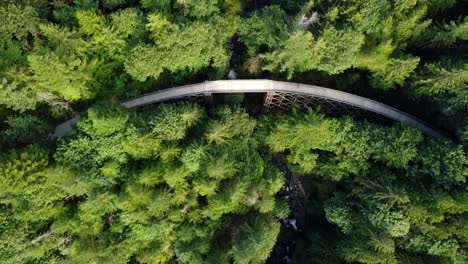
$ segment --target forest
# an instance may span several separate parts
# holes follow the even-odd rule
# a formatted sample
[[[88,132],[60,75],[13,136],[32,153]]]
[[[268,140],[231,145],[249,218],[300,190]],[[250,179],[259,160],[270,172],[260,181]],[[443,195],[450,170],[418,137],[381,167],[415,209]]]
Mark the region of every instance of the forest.
[[[463,264],[468,263],[468,35],[467,0],[57,0],[1,0],[0,5],[0,264],[123,263],[135,264],[206,263],[250,264],[263,263]],[[221,79],[268,79],[318,85],[373,99],[413,115],[443,132],[444,138],[433,138],[403,123],[382,124],[351,116],[329,116],[318,108],[298,108],[261,114],[255,104],[262,96],[224,94],[214,106],[182,101],[126,109],[119,103],[146,93],[177,86]],[[69,134],[59,139],[52,136],[56,126],[80,113],[81,119]]]

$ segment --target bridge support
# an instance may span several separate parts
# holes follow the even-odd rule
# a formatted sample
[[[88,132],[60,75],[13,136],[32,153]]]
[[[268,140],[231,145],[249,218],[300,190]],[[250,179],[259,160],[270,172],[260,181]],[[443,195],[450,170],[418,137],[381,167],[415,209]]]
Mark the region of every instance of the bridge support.
[[[394,121],[386,117],[353,105],[322,97],[304,94],[287,92],[267,92],[265,98],[262,112],[265,113],[281,110],[288,110],[295,106],[302,109],[307,108],[317,109],[329,116],[341,116],[345,115],[352,116],[358,119],[365,119],[371,122],[376,122],[382,124],[392,124]]]
[[[271,111],[277,110],[281,110],[290,109],[294,105],[301,107],[305,107],[310,106],[311,100],[312,97],[303,95],[283,92],[267,92],[266,95],[263,107],[263,113],[267,113]]]
[[[185,97],[191,102],[206,105],[213,105],[213,94],[211,93],[199,93],[201,94],[196,94]]]
[[[213,94],[211,93],[204,93],[204,97],[205,97],[206,104],[211,105],[213,105]]]

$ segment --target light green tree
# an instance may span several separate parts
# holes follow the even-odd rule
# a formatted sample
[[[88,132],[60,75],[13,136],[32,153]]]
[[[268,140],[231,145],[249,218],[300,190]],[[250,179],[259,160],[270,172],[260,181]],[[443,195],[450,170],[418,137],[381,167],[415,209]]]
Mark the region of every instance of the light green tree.
[[[23,112],[29,110],[34,110],[36,107],[37,99],[33,93],[29,90],[23,88],[23,89],[18,88],[15,82],[10,83],[4,78],[0,84],[0,104],[6,107],[15,111]]]
[[[251,220],[247,220],[240,228],[238,239],[239,241],[235,247],[233,247],[232,252],[234,263],[244,264],[253,263],[264,263],[267,259],[274,244],[275,238],[279,234],[280,226],[278,222],[273,217],[266,215],[268,216],[258,217]]]
[[[66,100],[75,101],[82,99],[88,99],[92,97],[98,88],[98,85],[95,80],[94,75],[98,65],[98,60],[89,61],[70,55],[60,55],[48,52],[42,55],[32,55],[28,56],[29,69],[32,75],[27,77],[26,82],[28,87],[38,93],[49,93],[56,94]]]
[[[268,53],[263,56],[268,63],[262,69],[273,71],[277,71],[287,73],[288,79],[292,78],[294,74],[304,72],[312,69],[314,65],[314,61],[312,58],[320,59],[323,55],[323,53],[316,53],[316,45],[322,46],[322,43],[316,43],[313,36],[310,32],[300,31],[295,31],[284,44],[283,49],[278,50]]]
[[[155,45],[140,45],[133,49],[130,56],[125,63],[125,70],[134,78],[140,81],[144,81],[149,77],[158,78],[163,71],[167,71],[173,73],[194,73],[205,67],[211,67],[220,74],[225,74],[228,65],[229,55],[228,51],[223,47],[229,36],[222,27],[228,27],[225,21],[217,19],[212,24],[196,22],[183,28],[171,30],[164,34],[159,36],[155,41]],[[158,30],[152,34],[160,34],[154,16],[148,25],[150,30]],[[159,26],[164,27],[163,23]]]

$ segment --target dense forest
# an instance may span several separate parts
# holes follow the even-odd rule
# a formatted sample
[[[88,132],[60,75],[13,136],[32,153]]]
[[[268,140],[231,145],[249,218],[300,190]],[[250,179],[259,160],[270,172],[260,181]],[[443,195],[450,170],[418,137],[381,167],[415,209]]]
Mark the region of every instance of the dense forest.
[[[350,263],[384,264],[397,263],[468,263],[468,51],[468,2],[463,0],[43,0],[1,0],[0,8],[0,263],[320,263],[327,264]],[[286,80],[329,87],[375,99],[415,115],[445,132],[446,138],[431,138],[415,128],[400,124],[385,125],[347,116],[331,117],[316,109],[293,109],[260,115],[244,97],[225,95],[223,102],[211,107],[188,102],[178,102],[127,109],[118,102],[149,92],[175,86],[225,78]],[[55,126],[78,114],[82,117],[76,127],[64,138],[51,138]]]

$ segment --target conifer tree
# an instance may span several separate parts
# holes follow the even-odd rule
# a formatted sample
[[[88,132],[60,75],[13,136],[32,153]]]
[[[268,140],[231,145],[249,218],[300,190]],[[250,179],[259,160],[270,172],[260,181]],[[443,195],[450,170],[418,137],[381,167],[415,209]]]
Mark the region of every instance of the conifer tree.
[[[23,112],[27,110],[34,110],[37,104],[37,100],[32,92],[26,89],[18,89],[18,88],[15,82],[10,83],[4,78],[0,84],[0,104],[8,108],[16,111]]]

